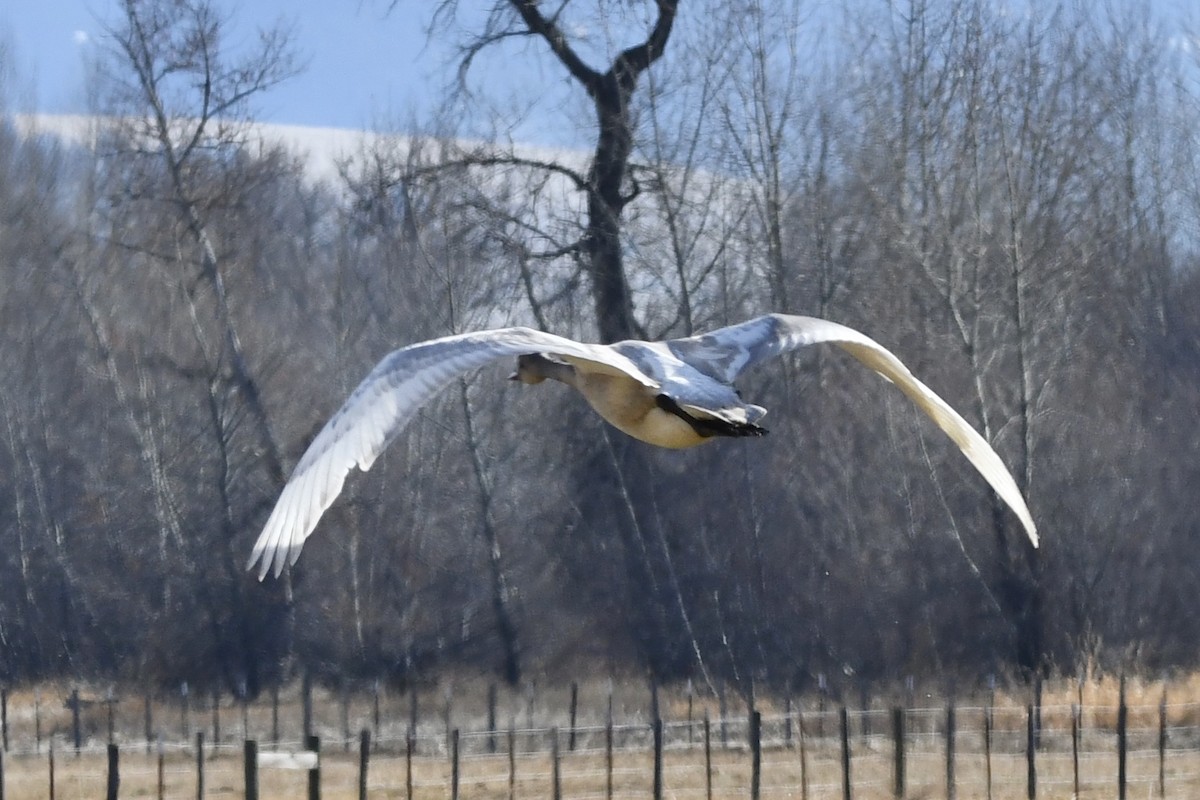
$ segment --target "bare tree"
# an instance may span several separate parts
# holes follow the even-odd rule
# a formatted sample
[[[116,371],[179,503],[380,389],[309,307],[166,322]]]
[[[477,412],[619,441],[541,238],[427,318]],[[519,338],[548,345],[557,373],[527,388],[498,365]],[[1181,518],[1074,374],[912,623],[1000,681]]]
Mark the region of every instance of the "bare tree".
[[[226,364],[239,394],[248,407],[264,444],[267,465],[275,482],[282,484],[284,473],[282,453],[261,397],[259,382],[247,360],[207,213],[216,205],[230,203],[235,186],[221,186],[222,195],[213,196],[203,162],[224,151],[229,152],[246,144],[245,119],[255,98],[295,74],[298,68],[287,27],[279,27],[259,33],[259,46],[240,59],[232,59],[223,52],[229,21],[206,0],[171,2],[164,0],[123,0],[121,25],[108,30],[113,49],[106,83],[122,142],[133,156],[158,162],[168,179],[169,198],[198,251],[201,273],[213,296],[217,341],[202,343],[212,364]]]
[[[261,480],[271,487],[283,484],[284,455],[263,398],[261,368],[252,364],[244,343],[250,299],[237,297],[229,287],[248,284],[233,272],[236,259],[221,245],[220,226],[265,187],[289,174],[293,166],[266,146],[251,157],[247,121],[255,99],[297,71],[287,27],[260,32],[257,46],[237,58],[228,53],[229,20],[206,1],[128,0],[120,5],[120,19],[108,29],[109,50],[98,66],[108,124],[100,133],[104,151],[101,180],[109,183],[98,192],[108,205],[96,227],[120,232],[98,254],[124,250],[124,257],[156,272],[174,311],[161,315],[162,328],[150,337],[158,352],[141,353],[160,392],[139,392],[142,403],[170,404],[177,393],[195,393],[209,413],[190,417],[184,424],[210,423],[211,449],[196,452],[192,463],[174,469],[176,482],[204,475],[220,514],[212,521],[207,556],[220,552],[223,575],[212,586],[191,579],[188,602],[199,603],[212,630],[211,656],[228,684],[247,683],[256,692],[263,676],[252,629],[262,621],[250,609],[266,613],[273,604],[252,602],[237,546],[260,503]],[[186,553],[206,540],[195,532],[184,543],[174,530],[186,504],[176,505],[161,469],[162,453],[179,446],[178,432],[141,422],[127,410],[152,479],[162,532]],[[112,381],[124,381],[111,344],[113,322],[103,318],[92,298],[97,281],[79,273],[78,294]],[[131,407],[127,391],[117,388],[123,406]],[[162,419],[161,412],[148,412],[146,420]],[[144,372],[132,385],[147,385]],[[146,314],[122,322],[145,321]]]
[[[593,104],[598,134],[587,176],[576,176],[576,183],[586,194],[587,221],[580,245],[590,279],[596,321],[601,339],[607,342],[635,336],[641,329],[635,317],[623,256],[621,228],[622,212],[638,192],[638,185],[630,181],[629,162],[634,146],[633,100],[641,75],[664,54],[678,12],[678,0],[655,0],[652,20],[642,42],[619,49],[604,67],[591,66],[571,34],[570,19],[574,13],[589,14],[567,5],[548,15],[537,0],[510,0],[493,5],[486,29],[467,48],[462,70],[465,75],[471,63],[484,48],[515,36],[535,37],[541,40],[575,83],[583,89]],[[441,4],[438,14],[451,18],[457,3],[452,1]]]

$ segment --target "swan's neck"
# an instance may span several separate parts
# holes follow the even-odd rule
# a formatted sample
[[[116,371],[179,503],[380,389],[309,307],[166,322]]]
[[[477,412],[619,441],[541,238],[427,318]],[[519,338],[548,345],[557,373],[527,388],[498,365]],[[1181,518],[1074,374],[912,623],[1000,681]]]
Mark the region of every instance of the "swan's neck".
[[[549,379],[561,382],[578,389],[578,374],[572,365],[554,360],[538,354],[529,354],[520,357],[520,368],[529,375],[541,380]]]

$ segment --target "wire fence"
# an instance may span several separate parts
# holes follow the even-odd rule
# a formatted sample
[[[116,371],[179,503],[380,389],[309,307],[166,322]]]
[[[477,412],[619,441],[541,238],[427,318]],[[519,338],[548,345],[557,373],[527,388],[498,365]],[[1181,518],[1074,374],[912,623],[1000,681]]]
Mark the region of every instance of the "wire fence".
[[[1126,702],[1123,688],[1113,703],[888,705],[852,709],[823,697],[810,703],[760,702],[735,714],[714,698],[674,697],[645,709],[614,709],[613,700],[581,715],[574,686],[568,709],[528,704],[499,725],[493,690],[485,708],[452,713],[449,694],[438,714],[420,714],[414,697],[400,715],[379,697],[328,693],[314,704],[308,689],[296,697],[251,702],[217,698],[198,708],[144,698],[138,715],[129,699],[73,691],[59,704],[27,693],[3,699],[4,751],[0,766],[0,800],[40,797],[230,797],[547,798],[879,798],[1200,797],[1200,704],[1189,701]]]

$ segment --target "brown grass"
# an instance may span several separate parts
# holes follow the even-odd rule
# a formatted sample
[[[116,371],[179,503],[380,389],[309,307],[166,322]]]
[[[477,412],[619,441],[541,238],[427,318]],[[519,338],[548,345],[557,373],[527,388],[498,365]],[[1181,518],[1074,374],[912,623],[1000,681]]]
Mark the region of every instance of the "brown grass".
[[[769,798],[800,797],[802,779],[807,781],[810,798],[841,797],[842,783],[839,750],[817,746],[806,751],[807,775],[802,775],[798,750],[776,749],[763,752],[762,797]],[[55,785],[57,799],[96,798],[104,796],[104,754],[89,752],[80,757],[57,755]],[[509,762],[506,755],[467,757],[461,762],[460,797],[501,799],[509,798]],[[855,798],[892,798],[892,765],[890,749],[857,746],[851,764]],[[603,753],[563,754],[560,766],[563,797],[605,797],[608,774]],[[667,752],[664,761],[664,789],[667,797],[704,797],[706,787],[703,751]],[[22,756],[6,760],[6,799],[31,800],[48,796],[48,766],[46,757]],[[720,798],[747,798],[751,772],[748,752],[730,749],[712,753],[713,796]],[[907,798],[945,797],[945,753],[914,752],[908,761]],[[642,752],[618,754],[614,761],[613,784],[616,796],[651,797],[652,756]],[[241,756],[230,753],[204,759],[205,797],[239,797],[244,794]],[[121,756],[121,798],[157,798],[157,758],[143,752]],[[447,758],[424,756],[413,760],[413,797],[419,800],[441,800],[450,796],[451,768]],[[374,798],[407,798],[405,758],[401,755],[375,754],[369,770],[369,795]],[[333,800],[357,798],[357,757],[331,753],[322,759],[322,797]],[[548,754],[528,754],[516,758],[515,797],[551,797],[552,765]],[[1073,786],[1070,753],[1040,753],[1038,759],[1039,797],[1071,797]],[[1026,770],[1024,755],[994,755],[992,762],[993,798],[1025,798]],[[1116,795],[1116,752],[1087,755],[1081,797],[1108,798]],[[197,771],[194,758],[183,752],[165,756],[165,798],[196,797]],[[262,770],[259,789],[263,798],[305,797],[308,777],[304,771]],[[984,797],[987,773],[982,753],[964,753],[954,762],[959,797]],[[1177,797],[1200,797],[1200,781],[1185,755],[1168,753],[1166,776],[1168,794]],[[1130,760],[1131,796],[1156,794],[1158,760],[1140,755]]]
[[[419,694],[419,751],[413,762],[413,796],[419,800],[450,797],[451,769],[445,739],[446,723],[463,730],[459,783],[461,798],[510,798],[506,728],[516,727],[515,797],[551,797],[553,772],[546,728],[560,728],[562,796],[604,798],[608,781],[602,727],[608,704],[607,681],[579,687],[580,752],[567,752],[569,688],[503,693],[498,703],[498,755],[486,755],[488,738],[475,732],[486,728],[486,682],[431,688]],[[80,690],[93,703],[82,713],[88,744],[77,758],[70,745],[71,713],[62,703],[70,693],[66,687],[42,686],[37,711],[42,727],[40,750],[35,750],[33,690],[10,691],[8,719],[13,750],[5,759],[5,800],[27,800],[48,796],[48,740],[55,738],[55,798],[103,797],[108,709],[105,690]],[[1080,685],[1074,680],[1047,682],[1042,693],[1042,736],[1036,760],[1039,797],[1072,797],[1074,780],[1070,733],[1070,706],[1083,701],[1079,797],[1106,798],[1116,796],[1117,757],[1115,741],[1119,680],[1099,676]],[[1200,677],[1193,674],[1167,683],[1130,679],[1126,682],[1130,751],[1128,770],[1131,797],[1158,794],[1160,702],[1166,692],[1165,719],[1170,737],[1162,764],[1168,796],[1200,798],[1200,771],[1192,765],[1200,733]],[[705,798],[706,774],[700,721],[706,712],[712,720],[712,796],[747,798],[751,779],[750,755],[745,745],[745,706],[735,697],[727,697],[728,747],[721,747],[718,701],[677,689],[660,693],[660,707],[667,722],[664,784],[666,797]],[[836,707],[831,700],[820,717],[817,698],[797,699],[792,709],[803,712],[806,733],[803,770],[795,717],[790,740],[785,740],[784,700],[760,698],[758,708],[763,715],[762,798],[800,797],[805,784],[811,798],[841,797],[842,778]],[[638,685],[616,686],[613,714],[620,724],[612,780],[616,797],[650,797],[653,773],[647,722],[648,692]],[[850,710],[854,798],[892,798],[893,774],[890,699],[874,700],[869,716]],[[925,708],[908,711],[906,798],[946,797],[945,702],[925,697]],[[1029,692],[997,691],[992,716],[992,798],[1026,797],[1025,737]],[[114,704],[114,728],[121,747],[121,798],[157,798],[158,757],[144,747],[144,699],[128,692]],[[408,798],[403,741],[411,707],[409,695],[380,697],[383,751],[371,755],[369,787],[372,798]],[[357,798],[358,745],[342,746],[343,711],[339,693],[319,692],[315,722],[326,743],[322,760],[323,798]],[[987,771],[983,732],[985,697],[966,697],[957,701],[954,771],[958,797],[986,797]],[[204,757],[206,797],[243,796],[242,706],[225,698],[219,707],[223,746]],[[167,745],[163,755],[165,797],[195,798],[198,772],[192,746],[197,728],[212,736],[211,697],[189,700],[187,744]],[[263,797],[305,797],[307,773],[264,769],[259,777]],[[152,703],[153,724],[167,742],[182,742],[184,712],[176,697]],[[271,708],[266,698],[246,708],[246,726],[263,750],[270,750]],[[291,687],[281,695],[280,728],[284,740],[295,740],[300,726],[299,687]],[[354,696],[345,719],[351,731],[373,726],[372,697]]]

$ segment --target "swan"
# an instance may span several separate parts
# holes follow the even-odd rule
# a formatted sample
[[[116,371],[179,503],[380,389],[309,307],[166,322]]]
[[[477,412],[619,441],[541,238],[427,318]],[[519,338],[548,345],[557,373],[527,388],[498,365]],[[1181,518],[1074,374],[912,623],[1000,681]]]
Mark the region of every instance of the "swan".
[[[518,356],[512,379],[532,386],[550,378],[575,388],[603,419],[626,434],[653,445],[676,449],[696,446],[722,436],[761,436],[765,431],[757,424],[767,410],[743,401],[732,383],[744,370],[764,360],[813,344],[834,344],[894,384],[956,443],[963,453],[1018,518],[1034,548],[1039,545],[1036,527],[1016,482],[992,447],[967,421],[909,371],[895,355],[863,333],[831,321],[803,316],[769,314],[693,337],[661,341],[624,341],[610,345],[588,344],[522,326],[458,334],[413,344],[390,353],[373,369],[316,436],[292,473],[254,546],[247,568],[258,566],[260,581],[271,571],[278,577],[286,563],[295,563],[305,540],[340,492],[351,466],[365,471],[424,404],[457,376],[500,358]]]

